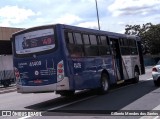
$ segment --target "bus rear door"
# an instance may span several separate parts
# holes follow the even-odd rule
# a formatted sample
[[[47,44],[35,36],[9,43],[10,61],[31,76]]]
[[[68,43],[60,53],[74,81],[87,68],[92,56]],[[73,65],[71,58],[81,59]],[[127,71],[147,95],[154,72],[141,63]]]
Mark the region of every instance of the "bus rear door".
[[[120,48],[118,41],[118,38],[110,38],[111,46],[112,53],[114,62],[115,74],[117,78],[117,83],[119,83],[123,82],[123,72],[122,59],[121,55]]]

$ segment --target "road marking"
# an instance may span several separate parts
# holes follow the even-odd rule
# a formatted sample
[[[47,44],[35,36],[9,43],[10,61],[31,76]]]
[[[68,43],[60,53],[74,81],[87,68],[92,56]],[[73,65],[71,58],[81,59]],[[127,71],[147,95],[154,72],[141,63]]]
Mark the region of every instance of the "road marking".
[[[140,119],[158,119],[160,116],[142,116]],[[157,111],[158,110],[159,112],[160,108],[160,105],[158,105],[158,106],[152,109],[151,111]],[[147,118],[147,117],[148,117],[149,118]]]
[[[159,105],[152,110],[160,110],[160,105]],[[157,116],[152,119],[158,119],[160,117],[158,116]]]
[[[74,104],[80,102],[84,101],[97,96],[98,95],[93,95],[95,96],[92,96],[79,100],[72,102],[62,105],[52,108],[42,112],[43,113],[45,113],[49,111],[58,109],[64,107]],[[24,116],[26,117],[17,118],[20,119],[26,119],[31,117],[33,116]]]
[[[79,100],[72,102],[59,106],[46,110],[48,111],[45,112],[58,109],[64,107],[74,104],[80,102],[84,101],[97,96],[98,95],[93,95],[95,96],[92,96]]]

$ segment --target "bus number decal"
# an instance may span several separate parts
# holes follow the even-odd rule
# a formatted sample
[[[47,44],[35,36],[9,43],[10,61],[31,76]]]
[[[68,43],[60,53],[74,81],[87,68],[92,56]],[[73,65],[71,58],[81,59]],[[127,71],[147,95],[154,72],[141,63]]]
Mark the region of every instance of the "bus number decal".
[[[41,65],[41,61],[32,61],[34,62],[30,62],[29,65],[31,67],[36,66],[40,66]]]

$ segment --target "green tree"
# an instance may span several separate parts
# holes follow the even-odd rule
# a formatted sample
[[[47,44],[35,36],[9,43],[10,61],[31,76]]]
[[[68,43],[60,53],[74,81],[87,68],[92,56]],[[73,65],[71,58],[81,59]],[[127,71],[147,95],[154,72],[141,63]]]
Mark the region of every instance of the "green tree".
[[[147,31],[145,35],[145,39],[148,40],[146,42],[148,43],[149,47],[148,48],[151,54],[159,54],[160,52],[160,24],[156,24],[158,25],[152,25],[148,31]]]
[[[136,35],[140,37],[141,37],[142,41],[142,45],[144,49],[144,53],[156,54],[160,53],[160,47],[159,49],[160,43],[160,24],[154,25],[151,23],[147,23],[145,24],[141,25],[143,26],[139,25],[126,25],[125,32],[125,34],[132,35]]]

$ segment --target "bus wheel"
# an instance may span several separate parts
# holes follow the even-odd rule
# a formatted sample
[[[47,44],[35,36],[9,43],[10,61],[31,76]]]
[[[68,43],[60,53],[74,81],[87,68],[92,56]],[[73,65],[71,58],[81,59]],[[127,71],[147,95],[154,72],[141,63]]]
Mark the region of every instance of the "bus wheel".
[[[73,90],[66,90],[64,91],[56,91],[56,94],[60,94],[61,96],[70,97],[74,95],[75,91]]]
[[[139,81],[139,72],[137,68],[136,68],[134,72],[134,73],[133,83],[138,83]]]
[[[109,78],[107,74],[105,73],[103,73],[101,77],[101,86],[98,90],[99,94],[104,94],[108,91],[110,87],[109,82]]]
[[[159,82],[155,80],[154,79],[154,84],[157,88],[158,87],[160,86],[160,82]]]

